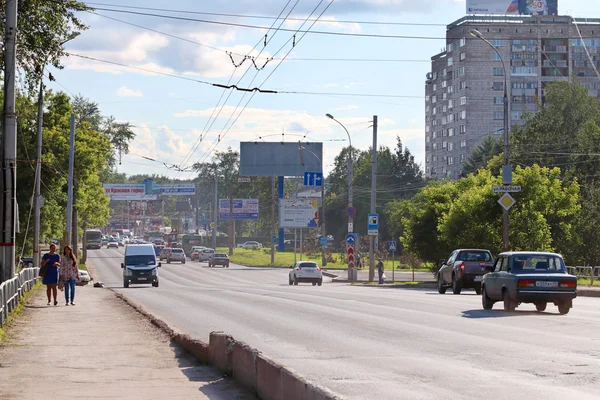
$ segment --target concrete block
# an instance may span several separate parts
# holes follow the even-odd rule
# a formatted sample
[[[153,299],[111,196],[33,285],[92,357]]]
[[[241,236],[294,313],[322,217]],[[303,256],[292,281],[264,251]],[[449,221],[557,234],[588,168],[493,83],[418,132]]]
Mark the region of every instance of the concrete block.
[[[283,395],[281,375],[281,365],[280,365],[260,354],[256,357],[256,373],[257,377],[256,384],[256,392],[259,398],[263,400],[275,400],[284,399]]]
[[[210,363],[221,372],[229,375],[231,372],[231,364],[230,357],[233,345],[235,342],[232,337],[221,332],[211,332],[209,342],[209,355]]]
[[[256,392],[256,383],[257,379],[256,372],[256,359],[259,353],[259,352],[242,342],[235,341],[231,354],[231,369],[233,378],[239,382],[245,387],[253,392]]]
[[[189,336],[185,334],[174,334],[173,339],[177,344],[190,353],[198,360],[203,364],[207,364],[210,362],[209,351],[209,345],[199,340],[193,339]]]

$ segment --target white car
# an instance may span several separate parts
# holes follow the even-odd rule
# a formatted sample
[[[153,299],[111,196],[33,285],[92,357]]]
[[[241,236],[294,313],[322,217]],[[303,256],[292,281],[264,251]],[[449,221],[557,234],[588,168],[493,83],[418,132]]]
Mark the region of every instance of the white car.
[[[214,249],[210,249],[206,248],[208,249],[203,249],[200,253],[198,262],[208,262],[211,258],[215,252],[215,250]]]
[[[322,286],[323,277],[322,272],[319,266],[315,262],[305,261],[301,261],[290,267],[289,278],[289,285],[298,285],[299,282],[308,282],[314,285]]]
[[[258,249],[262,248],[262,244],[258,243],[260,242],[252,241],[248,241],[244,243],[239,245],[238,244],[238,248],[252,249]]]
[[[84,286],[90,283],[91,279],[90,275],[89,275],[88,271],[79,269],[78,279],[76,285],[79,286]]]
[[[182,263],[183,264],[187,263],[186,262],[186,256],[183,249],[181,248],[172,248],[170,252],[167,256],[167,263],[169,264],[173,261],[177,261]]]
[[[119,248],[119,244],[117,240],[115,239],[109,239],[108,243],[107,244],[107,249],[114,248],[118,249]]]

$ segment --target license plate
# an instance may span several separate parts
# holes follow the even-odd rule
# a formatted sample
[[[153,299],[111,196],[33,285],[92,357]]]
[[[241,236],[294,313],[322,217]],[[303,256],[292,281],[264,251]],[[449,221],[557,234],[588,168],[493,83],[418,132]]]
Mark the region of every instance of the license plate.
[[[143,277],[139,277],[138,280],[147,280],[147,278]]]
[[[481,276],[476,276],[474,279],[475,282],[478,282],[482,281],[483,277]]]
[[[558,286],[558,282],[546,281],[536,281],[536,287],[551,288],[557,288]]]

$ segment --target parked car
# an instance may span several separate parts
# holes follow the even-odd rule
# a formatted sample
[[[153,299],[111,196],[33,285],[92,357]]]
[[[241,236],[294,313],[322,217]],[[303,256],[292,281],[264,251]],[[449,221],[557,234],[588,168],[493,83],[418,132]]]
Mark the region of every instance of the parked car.
[[[167,247],[163,247],[159,255],[159,261],[166,260],[170,253],[171,249],[172,248]]]
[[[90,275],[89,275],[88,271],[79,269],[78,279],[76,285],[79,286],[84,286],[90,283],[91,279]]]
[[[207,247],[199,246],[194,246],[190,254],[190,257],[192,261],[199,261],[199,259],[201,251],[205,249]]]
[[[107,248],[110,249],[110,248],[114,248],[118,249],[119,248],[119,244],[117,240],[113,238],[110,238],[107,244]]]
[[[227,254],[219,253],[215,253],[209,260],[208,265],[209,263],[209,267],[215,267],[216,265],[220,265],[226,268],[229,268],[230,261],[228,256]]]
[[[215,250],[213,249],[206,248],[201,251],[199,255],[199,262],[208,262],[212,256],[215,252]]]
[[[441,267],[438,272],[438,292],[443,295],[450,286],[454,294],[460,294],[463,288],[474,288],[477,294],[481,294],[481,283],[484,275],[493,270],[494,260],[490,251],[483,249],[461,249],[453,251],[447,260],[440,260]]]
[[[170,252],[167,257],[167,263],[171,263],[171,261],[178,261],[185,265],[186,261],[186,256],[183,249],[181,248],[172,248]]]
[[[317,285],[321,286],[323,278],[322,272],[319,266],[314,262],[301,261],[290,267],[289,278],[289,285],[298,285],[299,282],[308,282],[313,284],[313,286]]]
[[[248,241],[246,242],[238,245],[238,248],[253,249],[259,249],[263,247],[261,243],[254,241]]]
[[[494,271],[484,276],[482,284],[482,305],[485,310],[491,310],[495,302],[503,301],[505,311],[514,311],[520,303],[533,303],[539,312],[545,311],[548,302],[557,306],[560,314],[567,314],[572,307],[572,302],[577,294],[577,278],[567,273],[564,261],[560,255],[554,253],[532,252],[506,252],[499,255],[495,263]]]

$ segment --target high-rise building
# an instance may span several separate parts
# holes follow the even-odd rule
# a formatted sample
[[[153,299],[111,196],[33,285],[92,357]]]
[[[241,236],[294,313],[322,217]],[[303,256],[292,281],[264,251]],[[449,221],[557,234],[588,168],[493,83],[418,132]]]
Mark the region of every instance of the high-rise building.
[[[498,51],[506,64],[509,102],[509,122],[511,126],[524,123],[523,117],[526,112],[536,112],[545,95],[545,86],[551,81],[569,81],[576,78],[589,89],[590,96],[600,96],[600,19],[575,19],[565,16],[466,16],[447,26],[445,51],[432,57],[431,70],[428,74],[425,88],[426,126],[426,175],[435,178],[458,178],[462,171],[462,164],[483,139],[492,134],[502,138],[504,119],[504,71],[500,57],[491,46],[468,33],[473,29],[478,30]]]

